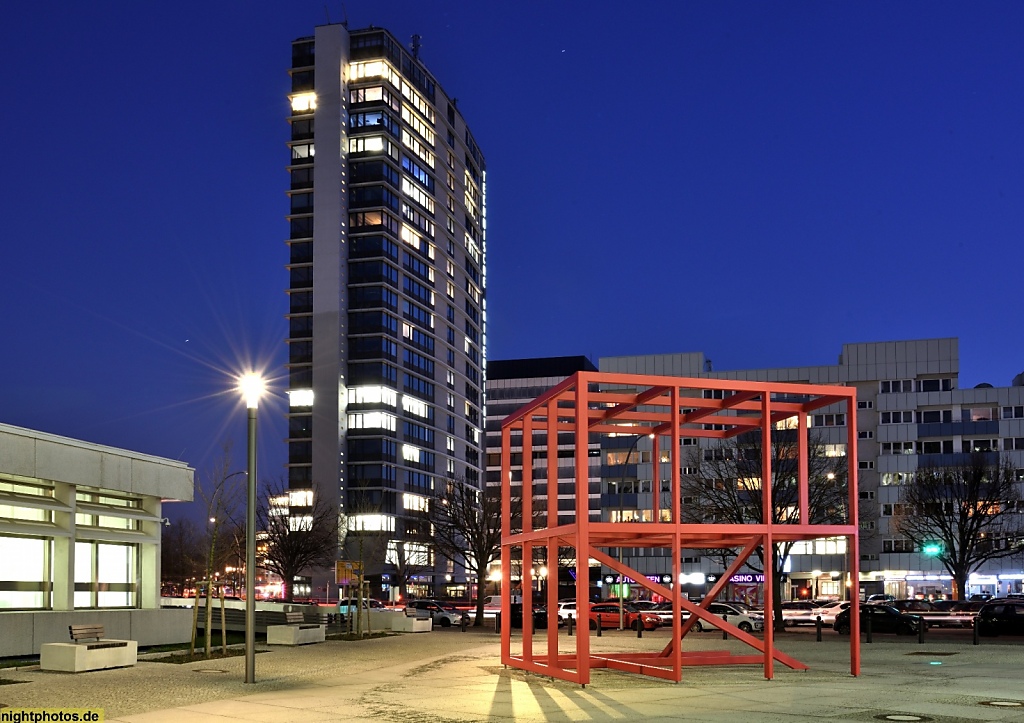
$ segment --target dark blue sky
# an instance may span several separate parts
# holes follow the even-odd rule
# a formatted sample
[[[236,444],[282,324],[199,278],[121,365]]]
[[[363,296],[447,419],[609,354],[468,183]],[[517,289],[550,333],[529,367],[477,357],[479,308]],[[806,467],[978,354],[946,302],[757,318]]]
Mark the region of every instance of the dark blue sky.
[[[963,385],[1008,383],[1024,366],[1021,235],[1024,228],[1024,2],[896,2],[357,2],[346,2],[350,27],[385,26],[402,40],[422,34],[422,58],[465,115],[487,159],[489,356],[495,358],[705,351],[719,369],[835,363],[843,342],[959,336]],[[6,101],[0,124],[6,148],[0,203],[4,248],[0,274],[0,421],[188,461],[204,473],[225,439],[236,439],[235,466],[244,465],[244,414],[231,389],[230,372],[255,359],[280,376],[285,356],[287,103],[290,41],[327,20],[324,0],[157,4],[127,2],[19,3],[5,7],[0,32],[0,88]],[[281,387],[261,417],[261,479],[283,477],[285,425]],[[344,19],[343,5],[326,2],[331,21]]]

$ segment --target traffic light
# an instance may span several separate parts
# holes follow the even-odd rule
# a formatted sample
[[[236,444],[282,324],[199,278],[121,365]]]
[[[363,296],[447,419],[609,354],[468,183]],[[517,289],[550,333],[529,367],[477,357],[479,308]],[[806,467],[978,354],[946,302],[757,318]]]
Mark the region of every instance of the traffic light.
[[[943,549],[942,543],[938,541],[931,541],[924,543],[922,551],[925,556],[931,557],[935,557],[942,553]]]

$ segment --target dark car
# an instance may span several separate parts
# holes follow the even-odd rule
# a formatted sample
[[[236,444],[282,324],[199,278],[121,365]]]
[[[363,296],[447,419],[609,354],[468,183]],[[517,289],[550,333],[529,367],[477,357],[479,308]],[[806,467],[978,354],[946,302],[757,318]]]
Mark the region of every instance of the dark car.
[[[985,604],[979,612],[976,621],[979,635],[987,636],[1010,635],[1024,635],[1024,600],[1002,600],[998,602]]]
[[[523,628],[523,603],[512,603],[510,607],[510,612],[511,626],[514,628]],[[548,617],[546,608],[539,606],[533,608],[533,618],[534,628],[541,629],[546,629],[548,626]],[[563,624],[560,616],[557,625]]]
[[[860,628],[862,632],[866,630],[869,617],[872,633],[894,633],[898,635],[912,635],[918,633],[919,627],[922,623],[920,617],[902,612],[891,606],[880,604],[873,604],[860,606]],[[851,630],[850,607],[837,614],[833,627],[839,634],[849,634]]]

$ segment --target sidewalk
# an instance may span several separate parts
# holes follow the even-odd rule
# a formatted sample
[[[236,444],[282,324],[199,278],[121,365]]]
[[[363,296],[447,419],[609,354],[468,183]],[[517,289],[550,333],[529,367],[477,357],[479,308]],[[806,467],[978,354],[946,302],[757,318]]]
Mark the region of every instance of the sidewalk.
[[[140,661],[136,667],[71,675],[31,670],[0,670],[0,678],[25,682],[0,686],[0,705],[13,707],[104,708],[107,720],[130,723],[262,721],[395,721],[402,723],[473,721],[572,721],[587,720],[672,721],[846,721],[923,720],[944,723],[986,720],[1024,722],[1024,642],[972,645],[941,643],[918,645],[915,639],[877,636],[874,644],[862,646],[862,676],[850,677],[848,641],[836,635],[816,644],[811,636],[778,636],[777,647],[811,666],[801,673],[777,664],[775,680],[766,681],[760,666],[686,668],[680,684],[604,670],[595,670],[586,688],[501,667],[498,637],[487,628],[462,633],[455,629],[354,642],[332,642],[295,648],[275,647],[256,656],[256,685],[244,685],[244,656],[182,665]],[[608,632],[590,639],[594,650],[661,649],[669,639],[668,631],[657,631],[638,641],[633,633]],[[687,637],[685,649],[744,649],[741,643],[708,633]],[[571,652],[575,641],[561,631],[559,643],[563,652]]]

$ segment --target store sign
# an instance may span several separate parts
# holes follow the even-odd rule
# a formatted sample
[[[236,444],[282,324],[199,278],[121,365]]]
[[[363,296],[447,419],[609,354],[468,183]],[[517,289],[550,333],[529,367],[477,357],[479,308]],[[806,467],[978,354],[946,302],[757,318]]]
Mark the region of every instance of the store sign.
[[[741,584],[764,583],[766,577],[762,574],[757,574],[744,573],[740,574],[736,574],[729,578],[729,582],[735,584]]]

